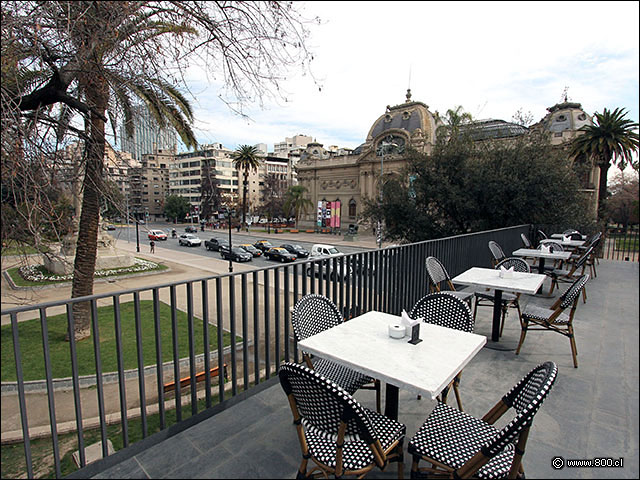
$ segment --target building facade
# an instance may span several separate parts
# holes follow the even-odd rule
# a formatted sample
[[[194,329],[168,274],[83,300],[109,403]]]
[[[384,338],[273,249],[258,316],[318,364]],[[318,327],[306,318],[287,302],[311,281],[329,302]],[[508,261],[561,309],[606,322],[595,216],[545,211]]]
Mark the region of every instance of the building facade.
[[[129,211],[135,215],[152,220],[164,220],[164,202],[169,193],[169,167],[175,159],[175,150],[157,149],[152,153],[142,155],[140,166],[129,169]]]
[[[177,150],[177,135],[174,129],[169,127],[160,127],[150,113],[148,109],[141,106],[134,107],[133,130],[133,135],[129,138],[126,132],[125,124],[120,127],[120,149],[121,151],[130,153],[135,160],[141,161],[144,154],[151,154],[158,150]]]
[[[387,106],[385,113],[375,120],[367,135],[365,142],[352,151],[346,149],[324,148],[321,143],[309,142],[296,165],[298,183],[307,188],[308,197],[317,208],[301,217],[300,224],[306,228],[330,225],[321,219],[327,207],[331,210],[331,216],[338,216],[338,222],[331,221],[331,227],[346,228],[348,224],[358,223],[366,199],[379,198],[382,179],[391,173],[400,171],[405,164],[404,151],[409,146],[424,154],[430,154],[436,141],[436,130],[444,124],[431,112],[426,104],[411,100],[411,93],[408,89],[405,102],[395,106]],[[591,117],[583,111],[580,104],[565,102],[549,108],[549,114],[537,124],[527,128],[517,124],[494,119],[473,122],[468,127],[475,140],[500,139],[506,141],[526,134],[533,129],[541,129],[551,135],[551,143],[559,148],[567,148],[571,140],[581,133],[576,130],[591,122]],[[590,168],[583,179],[584,191],[592,195],[593,214],[596,210],[598,175],[597,168]]]

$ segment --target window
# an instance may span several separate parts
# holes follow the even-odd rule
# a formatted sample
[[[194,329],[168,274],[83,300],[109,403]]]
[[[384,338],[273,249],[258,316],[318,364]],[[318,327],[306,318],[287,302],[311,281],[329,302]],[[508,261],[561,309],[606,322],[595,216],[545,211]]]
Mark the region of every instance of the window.
[[[353,199],[352,198],[349,202],[349,217],[355,217],[356,215],[356,201]]]

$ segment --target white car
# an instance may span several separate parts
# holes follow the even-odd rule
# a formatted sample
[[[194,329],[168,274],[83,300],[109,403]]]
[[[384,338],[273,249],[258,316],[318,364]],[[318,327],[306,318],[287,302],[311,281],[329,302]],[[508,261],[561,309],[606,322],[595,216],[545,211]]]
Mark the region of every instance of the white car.
[[[184,233],[186,234],[181,234],[179,237],[179,245],[192,246],[200,246],[202,242],[200,238],[195,235],[188,233]]]
[[[336,256],[343,255],[343,253],[339,251],[336,247],[332,245],[322,244],[314,244],[311,249],[310,257],[320,256],[324,256],[331,257]]]

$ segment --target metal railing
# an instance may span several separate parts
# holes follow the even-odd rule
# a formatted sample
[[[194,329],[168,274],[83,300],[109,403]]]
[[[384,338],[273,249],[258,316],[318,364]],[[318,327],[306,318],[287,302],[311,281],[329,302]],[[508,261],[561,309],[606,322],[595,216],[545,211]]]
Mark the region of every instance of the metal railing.
[[[506,253],[521,247],[520,233],[533,234],[530,224],[367,251],[321,260],[311,260],[240,273],[219,275],[129,290],[3,310],[0,314],[10,318],[26,472],[29,478],[34,477],[29,421],[30,413],[27,407],[20,338],[21,317],[37,315],[40,322],[45,379],[43,388],[48,400],[50,434],[56,478],[62,477],[56,399],[61,393],[54,387],[49,342],[49,318],[56,313],[65,313],[69,333],[74,331],[73,303],[90,301],[98,419],[103,457],[107,457],[107,421],[119,412],[123,448],[129,446],[131,404],[136,398],[143,439],[150,434],[147,421],[152,407],[159,417],[160,430],[168,428],[167,412],[173,405],[167,398],[163,386],[169,381],[175,382],[175,420],[182,423],[186,414],[191,416],[254,386],[276,374],[281,361],[301,361],[290,323],[290,311],[300,297],[310,293],[322,294],[332,299],[346,319],[371,310],[399,314],[403,308],[407,310],[429,291],[425,262],[426,256],[435,256],[441,260],[452,277],[473,266],[491,267],[489,240],[497,241]],[[98,309],[105,304],[112,306],[117,372],[110,376],[119,383],[117,399],[105,396],[105,374],[100,360],[107,352],[101,350],[100,336],[107,333],[98,324]],[[86,466],[85,435],[87,420],[83,418],[77,348],[72,334],[68,344],[75,411],[75,428],[80,467]],[[137,386],[127,385],[122,338],[127,335],[135,336]],[[218,368],[217,391],[208,374],[204,376],[203,403],[199,402],[196,378],[197,357],[201,357],[205,372],[209,372],[213,360],[219,366],[228,364],[230,372],[225,384],[223,368]],[[150,299],[149,313],[153,318],[154,352],[144,351],[141,324],[141,303]],[[160,303],[169,305],[171,324],[171,346],[162,345]],[[183,352],[179,349],[178,312],[186,312],[188,350]],[[133,303],[133,318],[124,318],[121,305],[130,299]],[[202,326],[202,350],[196,347],[195,328],[198,321]],[[180,379],[186,374],[189,380],[190,395],[183,395]],[[149,376],[144,360],[154,353],[154,372]],[[173,361],[168,367],[163,362],[163,348],[171,349]],[[209,347],[212,330],[217,334],[217,350]],[[225,350],[222,339],[225,332],[230,333],[230,348]],[[181,358],[187,367],[181,369]]]
[[[603,238],[600,256],[605,259],[611,260],[628,261],[640,261],[640,237],[638,228],[637,227],[626,229],[618,228],[608,228]]]

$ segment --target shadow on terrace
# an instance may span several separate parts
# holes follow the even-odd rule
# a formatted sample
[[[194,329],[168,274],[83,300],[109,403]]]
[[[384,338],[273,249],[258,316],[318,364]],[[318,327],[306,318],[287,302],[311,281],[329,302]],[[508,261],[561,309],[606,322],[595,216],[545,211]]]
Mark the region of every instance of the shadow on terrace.
[[[230,330],[232,346],[227,350],[198,352],[190,348],[188,367],[180,373],[170,366],[164,378],[148,374],[149,382],[118,383],[129,395],[124,403],[135,401],[135,391],[144,383],[142,417],[152,412],[151,403],[170,404],[164,395],[158,386],[183,375],[194,376],[197,353],[205,353],[206,369],[226,362],[230,378],[223,382],[223,372],[202,382],[212,395],[198,394],[211,407],[198,407],[194,388],[177,393],[184,418],[124,448],[69,475],[76,478],[294,478],[302,456],[289,405],[277,377],[277,366],[283,361],[300,361],[300,355],[292,338],[289,311],[297,298],[309,292],[330,296],[348,317],[374,309],[394,313],[407,309],[427,292],[424,259],[431,254],[441,259],[452,277],[472,266],[490,267],[488,240],[496,240],[507,253],[520,247],[520,232],[530,233],[529,225],[371,252],[354,256],[350,266],[361,274],[334,280],[303,275],[309,265],[280,267],[259,272],[189,282],[184,300],[177,299],[174,286],[168,286],[167,303],[188,312],[188,318],[203,318],[216,331]],[[541,362],[554,361],[559,369],[556,383],[535,418],[522,464],[529,478],[638,478],[638,263],[600,259],[596,277],[588,280],[586,303],[579,301],[574,323],[580,368],[574,368],[568,338],[548,332],[530,332],[520,353],[483,348],[464,369],[460,389],[465,411],[480,418],[525,374]],[[436,402],[400,390],[399,421],[407,425],[404,474],[408,476],[412,460],[406,452],[407,443],[434,407]],[[552,461],[557,456],[566,460],[603,458],[622,459],[622,468],[553,468]],[[509,310],[501,342],[517,344],[521,332],[516,312]],[[491,309],[478,309],[474,333],[491,337]],[[367,408],[375,409],[375,391],[358,390],[354,397]],[[392,463],[384,472],[374,468],[366,478],[396,478],[396,466]],[[120,435],[129,436],[127,422],[117,409],[111,413],[111,421],[125,425]],[[107,413],[98,409],[105,420],[96,425],[107,439]],[[152,299],[163,299],[162,287],[150,293]],[[165,415],[178,413],[167,405]]]

